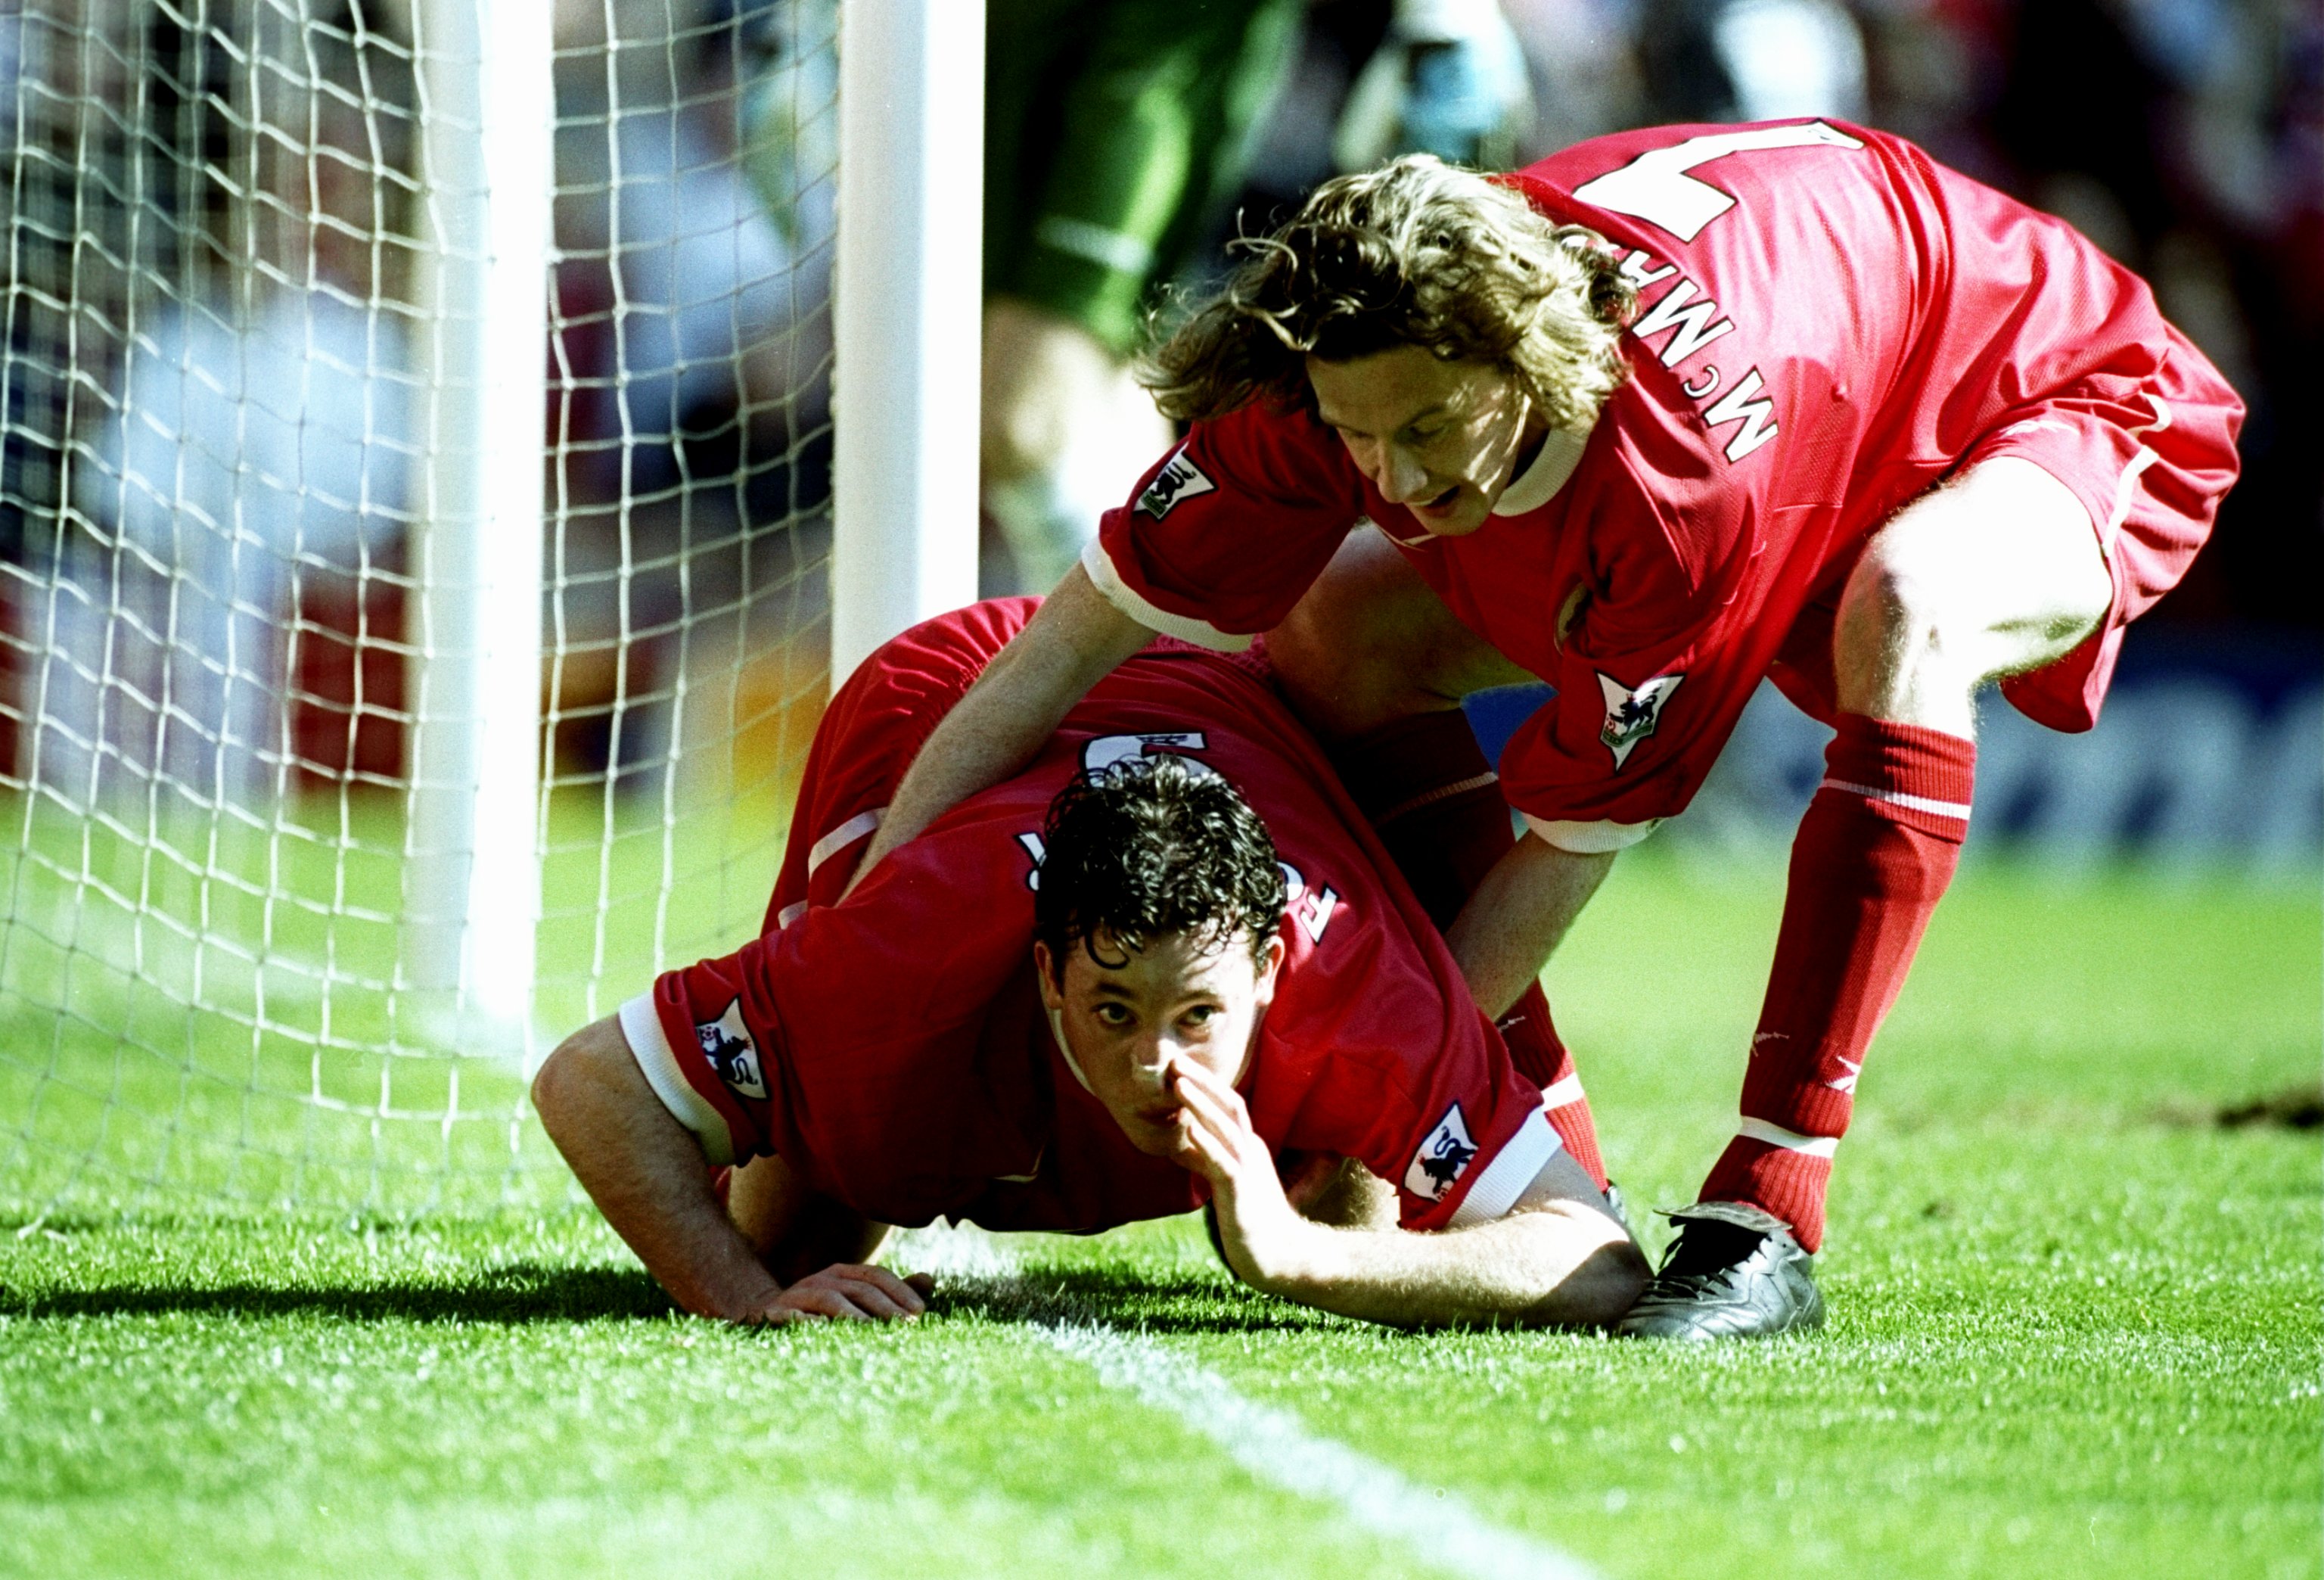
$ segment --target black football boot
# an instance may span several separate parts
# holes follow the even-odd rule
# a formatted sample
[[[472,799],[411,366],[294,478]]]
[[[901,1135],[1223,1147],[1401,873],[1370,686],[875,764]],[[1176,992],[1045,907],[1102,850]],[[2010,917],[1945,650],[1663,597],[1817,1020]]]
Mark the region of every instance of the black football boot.
[[[1764,1336],[1819,1327],[1823,1320],[1823,1302],[1812,1277],[1812,1260],[1782,1221],[1757,1207],[1738,1202],[1705,1202],[1665,1215],[1679,1227],[1660,1270],[1615,1330],[1623,1335],[1689,1341]]]

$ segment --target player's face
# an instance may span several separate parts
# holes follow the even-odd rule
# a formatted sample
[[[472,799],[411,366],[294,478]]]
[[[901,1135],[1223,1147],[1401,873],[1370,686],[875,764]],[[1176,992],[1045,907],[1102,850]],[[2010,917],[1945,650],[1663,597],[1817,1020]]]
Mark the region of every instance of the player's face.
[[[1479,362],[1443,360],[1418,346],[1405,346],[1344,363],[1308,357],[1305,365],[1322,420],[1337,432],[1358,467],[1388,502],[1407,507],[1426,530],[1437,535],[1461,536],[1480,528],[1515,474],[1517,463],[1538,446],[1547,429],[1515,382],[1497,368]]]
[[[1231,1086],[1240,1081],[1249,1063],[1261,1014],[1271,1000],[1284,947],[1279,938],[1270,938],[1265,956],[1255,963],[1247,934],[1204,947],[1180,934],[1149,939],[1141,950],[1126,950],[1102,930],[1095,940],[1102,963],[1077,941],[1060,961],[1037,942],[1036,962],[1046,1006],[1059,1016],[1065,1040],[1087,1086],[1140,1152],[1167,1158],[1177,1152],[1184,1113],[1166,1080],[1174,1063],[1199,1063]]]

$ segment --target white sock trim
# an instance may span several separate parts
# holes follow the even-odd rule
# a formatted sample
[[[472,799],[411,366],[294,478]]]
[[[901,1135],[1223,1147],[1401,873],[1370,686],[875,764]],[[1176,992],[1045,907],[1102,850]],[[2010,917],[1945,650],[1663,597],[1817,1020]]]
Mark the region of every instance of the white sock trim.
[[[1584,1101],[1585,1094],[1578,1075],[1571,1075],[1554,1083],[1543,1090],[1543,1104],[1545,1109],[1557,1109]]]
[[[1809,1156],[1830,1160],[1835,1155],[1840,1138],[1804,1135],[1758,1119],[1744,1115],[1736,1132],[1739,1138],[1755,1140]]]
[[[1952,802],[1840,781],[1827,776],[1819,787],[1858,795],[1871,800],[1901,806],[1908,808],[1966,822],[1969,820],[1972,809],[1970,804]]]

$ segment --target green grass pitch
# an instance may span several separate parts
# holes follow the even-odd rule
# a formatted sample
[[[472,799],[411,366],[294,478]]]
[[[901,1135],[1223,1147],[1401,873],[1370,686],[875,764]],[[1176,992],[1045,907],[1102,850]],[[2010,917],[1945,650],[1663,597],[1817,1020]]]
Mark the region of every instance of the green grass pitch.
[[[1610,1575],[2314,1576],[2323,1571],[2319,1132],[2216,1121],[2220,1108],[2318,1081],[2323,947],[2315,891],[2124,874],[2067,884],[1995,864],[1964,873],[1867,1071],[1819,1270],[1833,1311],[1821,1336],[1699,1352],[1502,1331],[1406,1335],[1316,1317],[1236,1289],[1185,1220],[1092,1239],[1013,1242],[1017,1275],[955,1280],[916,1327],[740,1333],[679,1317],[593,1216],[576,1211],[334,1219],[102,1214],[36,1222],[25,1178],[1,1179],[0,1274],[0,1575],[1389,1575],[1440,1573],[1445,1558],[1240,1466],[1214,1441],[1047,1341],[1057,1322],[1123,1328],[1490,1524]],[[1645,853],[1627,859],[1550,975],[1554,1001],[1593,1093],[1610,1161],[1636,1209],[1684,1201],[1727,1132],[1781,892],[1773,870],[1718,878]],[[264,1146],[266,1117],[241,1112],[242,1144]]]

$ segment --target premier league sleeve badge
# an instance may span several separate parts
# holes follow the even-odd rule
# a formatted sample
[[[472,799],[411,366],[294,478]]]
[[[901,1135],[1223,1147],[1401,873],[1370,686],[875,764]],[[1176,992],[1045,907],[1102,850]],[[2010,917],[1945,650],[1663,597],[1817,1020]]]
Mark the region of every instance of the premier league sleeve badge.
[[[1600,734],[1601,744],[1610,750],[1617,772],[1639,743],[1655,732],[1661,711],[1685,677],[1676,673],[1652,678],[1633,689],[1600,671],[1597,676],[1607,708]]]

